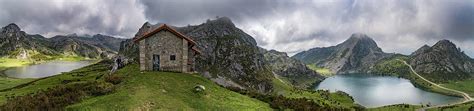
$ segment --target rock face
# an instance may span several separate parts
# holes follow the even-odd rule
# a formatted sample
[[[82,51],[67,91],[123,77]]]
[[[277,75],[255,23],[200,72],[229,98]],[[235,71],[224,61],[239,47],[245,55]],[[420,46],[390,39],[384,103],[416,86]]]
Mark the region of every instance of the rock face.
[[[196,70],[205,77],[209,78],[220,85],[258,91],[264,93],[272,90],[272,81],[274,78],[271,67],[266,62],[264,54],[257,45],[256,41],[252,37],[236,27],[229,18],[224,17],[214,20],[209,20],[205,23],[196,26],[178,27],[174,27],[175,29],[191,38],[197,42],[197,47],[202,53],[200,56],[196,57]],[[128,57],[134,58],[138,57],[138,47],[129,40],[122,43],[120,51],[120,54]],[[135,36],[139,36],[158,27],[161,24],[152,25],[146,22],[139,30]],[[285,75],[286,72],[276,71],[280,74]]]
[[[126,40],[121,42],[120,44],[120,48],[118,54],[129,59],[132,62],[136,62],[137,64],[139,60],[138,56],[139,58],[139,49],[138,44],[135,44],[132,39],[128,39]]]
[[[49,47],[49,41],[45,38],[39,35],[29,35],[22,31],[21,30],[17,25],[12,23],[2,28],[0,34],[0,57],[9,57],[23,59],[27,57],[25,56],[31,56],[38,53],[49,54],[57,54],[57,52]]]
[[[102,35],[95,35],[92,37],[80,37],[75,35],[63,36],[57,36],[49,39],[44,37],[40,35],[29,35],[20,29],[17,25],[12,23],[2,28],[0,34],[0,57],[9,57],[22,59],[35,58],[42,58],[39,56],[48,55],[75,55],[92,58],[99,58],[111,56],[111,54],[116,54],[119,48],[120,42],[124,40],[108,36]]]
[[[288,80],[289,80],[290,83],[299,88],[306,88],[311,87],[312,83],[317,83],[321,81],[324,77],[312,70],[307,67],[306,66],[306,65],[299,61],[295,59],[289,57],[286,53],[273,50],[268,51],[264,49],[260,50],[264,53],[265,61],[272,70],[272,73],[276,76],[283,77]]]
[[[453,43],[448,40],[441,40],[431,47],[425,45],[410,55],[411,60],[410,63],[414,68],[416,72],[433,79],[438,82],[445,82],[448,80],[461,80],[473,76],[474,72],[474,64],[473,60],[458,48]]]
[[[314,64],[320,67],[329,68],[332,72],[339,73],[356,73],[367,72],[377,61],[387,57],[391,56],[392,54],[385,53],[379,48],[374,40],[364,34],[360,34],[356,33],[357,34],[352,34],[350,38],[342,43],[335,46],[327,47],[320,47],[311,49],[307,51],[301,52],[292,57],[299,60],[307,64]]]

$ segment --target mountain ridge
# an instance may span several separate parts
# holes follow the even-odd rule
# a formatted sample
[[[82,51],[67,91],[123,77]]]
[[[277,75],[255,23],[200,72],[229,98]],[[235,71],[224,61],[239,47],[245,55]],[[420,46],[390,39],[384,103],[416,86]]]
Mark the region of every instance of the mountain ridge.
[[[367,72],[370,68],[370,66],[374,65],[377,61],[390,56],[394,54],[383,52],[381,48],[378,47],[376,42],[371,38],[365,34],[359,33],[353,33],[348,39],[341,43],[335,46],[325,47],[319,47],[313,48],[296,54],[291,57],[302,61],[307,64],[314,64],[319,67],[329,68],[333,73],[356,73]]]
[[[439,41],[432,46],[425,45],[421,47],[416,51],[410,55],[409,55],[411,59],[409,63],[414,67],[415,71],[419,73],[424,76],[427,76],[431,78],[434,78],[436,82],[445,82],[449,80],[462,80],[474,76],[474,64],[473,59],[468,56],[459,48],[455,44],[448,40],[444,39]]]
[[[0,52],[0,56],[21,59],[30,59],[39,60],[44,59],[45,56],[55,56],[59,55],[72,56],[79,56],[89,58],[105,58],[110,57],[116,54],[118,50],[120,42],[124,40],[110,36],[102,35],[98,34],[91,38],[83,37],[75,35],[58,35],[54,37],[50,38],[45,38],[44,36],[37,34],[31,35],[21,30],[19,26],[13,23],[3,27],[0,33],[0,48],[4,50]]]

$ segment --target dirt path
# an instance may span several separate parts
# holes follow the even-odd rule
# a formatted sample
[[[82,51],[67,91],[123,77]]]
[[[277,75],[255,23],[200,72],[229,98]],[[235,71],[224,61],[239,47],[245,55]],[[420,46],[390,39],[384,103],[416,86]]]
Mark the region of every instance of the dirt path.
[[[469,95],[469,94],[466,93],[458,90],[447,88],[435,83],[430,81],[426,79],[420,75],[414,70],[412,66],[405,61],[398,59],[396,59],[402,62],[406,65],[409,66],[410,70],[416,75],[423,80],[433,85],[442,89],[458,93],[462,95],[465,100],[463,101],[452,104],[437,105],[435,106],[426,107],[416,110],[419,111],[425,111],[427,109],[441,107],[454,105],[461,104],[469,102],[474,101]]]

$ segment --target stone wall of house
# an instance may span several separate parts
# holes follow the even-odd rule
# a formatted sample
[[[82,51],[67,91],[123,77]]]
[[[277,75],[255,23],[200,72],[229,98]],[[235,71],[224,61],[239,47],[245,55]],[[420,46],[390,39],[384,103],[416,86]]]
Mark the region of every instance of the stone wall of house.
[[[140,70],[153,70],[153,55],[160,55],[160,70],[165,71],[172,71],[187,72],[187,65],[186,65],[188,57],[188,45],[187,41],[183,39],[178,37],[169,31],[164,30],[155,34],[151,37],[146,38],[140,41],[140,47],[139,45],[140,53]],[[174,60],[170,60],[170,55],[175,55],[176,59]]]
[[[188,72],[188,65],[187,67],[188,59],[189,59],[188,56],[188,48],[189,50],[188,45],[188,41],[184,39],[181,40],[183,40],[182,45],[183,46],[181,52],[182,50],[183,55],[182,53],[183,61],[181,61],[182,71],[184,72]]]
[[[147,52],[146,49],[146,45],[145,43],[146,39],[139,41],[139,57],[140,69],[141,71],[146,70],[147,70],[146,56],[144,55],[146,55],[145,52]]]
[[[188,71],[195,71],[195,65],[194,67],[195,61],[195,57],[194,59],[195,53],[192,49],[188,48],[188,62],[193,63],[191,64],[187,64],[188,67],[187,68]]]

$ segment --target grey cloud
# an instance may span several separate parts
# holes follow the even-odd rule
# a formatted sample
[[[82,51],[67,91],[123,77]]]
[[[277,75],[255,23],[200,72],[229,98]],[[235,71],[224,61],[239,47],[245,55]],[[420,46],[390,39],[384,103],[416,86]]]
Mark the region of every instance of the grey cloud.
[[[428,1],[422,0],[353,0],[337,1],[316,1],[310,2],[305,2],[298,4],[299,7],[287,15],[275,15],[267,17],[263,17],[261,22],[244,26],[244,30],[254,30],[248,32],[265,33],[274,33],[266,36],[259,36],[255,39],[274,40],[271,42],[267,42],[263,47],[276,49],[281,51],[290,52],[306,50],[313,47],[327,46],[319,42],[320,41],[334,45],[341,42],[346,39],[353,33],[365,33],[374,38],[385,51],[408,54],[424,44],[429,44],[441,39],[449,39],[455,41],[470,41],[474,40],[473,8],[474,4],[472,1],[464,0],[453,1],[437,0]],[[466,46],[460,46],[469,53],[474,53]],[[284,25],[274,25],[276,21],[283,21]],[[312,41],[313,46],[308,46],[308,41]],[[270,26],[263,28],[253,28],[251,27]],[[283,8],[274,10],[287,10]],[[289,49],[289,47],[293,47],[298,49]],[[255,35],[266,35],[264,34],[252,34]],[[293,46],[298,44],[300,47]]]
[[[23,29],[29,32],[49,35],[73,33],[82,33],[89,34],[100,33],[127,37],[131,37],[146,20],[152,23],[167,23],[178,26],[183,26],[189,24],[199,24],[210,18],[217,16],[226,16],[232,19],[236,26],[253,36],[261,47],[274,49],[292,54],[315,47],[320,47],[338,44],[346,39],[353,33],[365,33],[375,39],[384,51],[408,54],[425,44],[432,44],[441,39],[449,39],[459,44],[468,54],[474,54],[472,43],[474,39],[474,1],[470,0],[336,0],[130,0],[114,0],[108,1],[86,0],[80,1],[58,0],[49,1],[27,0],[5,0],[0,2],[0,24],[5,25],[12,22],[18,23]]]
[[[202,23],[204,20],[218,16],[223,16],[230,17],[235,22],[242,22],[247,19],[257,19],[264,15],[278,12],[272,12],[275,8],[282,7],[290,7],[293,3],[288,1],[280,0],[140,0],[144,6],[147,19],[156,22],[169,23],[179,25],[193,24]]]
[[[86,34],[93,34],[98,33],[126,37],[131,37],[138,29],[141,23],[146,22],[143,14],[140,10],[140,4],[135,1],[124,1],[120,0],[108,1],[105,4],[105,1],[87,0],[78,1],[60,0],[45,1],[33,0],[5,0],[0,2],[0,8],[2,16],[0,19],[0,24],[5,25],[11,23],[15,23],[19,24],[21,28],[29,33],[38,33],[47,36],[53,36],[57,34],[79,33]]]

